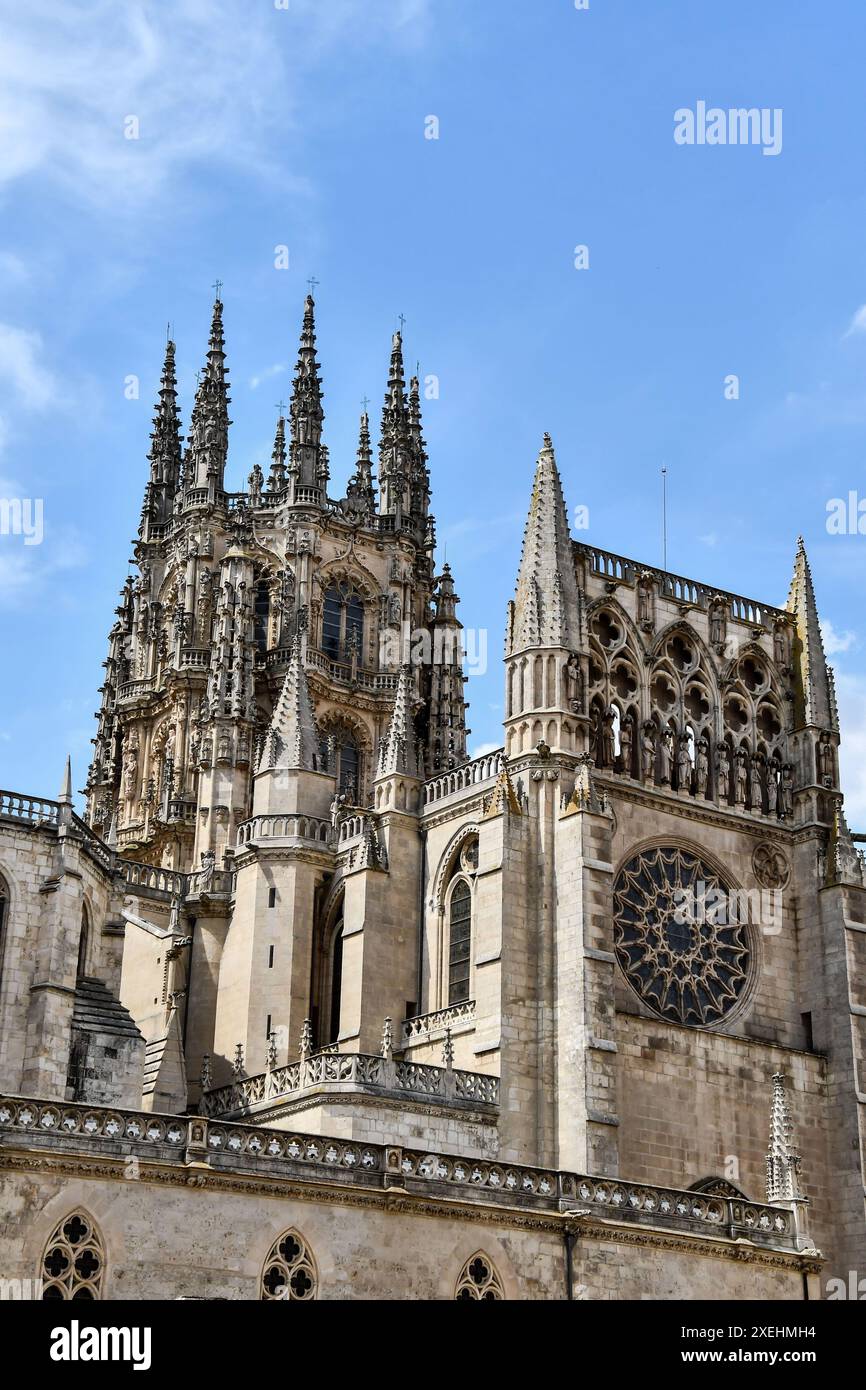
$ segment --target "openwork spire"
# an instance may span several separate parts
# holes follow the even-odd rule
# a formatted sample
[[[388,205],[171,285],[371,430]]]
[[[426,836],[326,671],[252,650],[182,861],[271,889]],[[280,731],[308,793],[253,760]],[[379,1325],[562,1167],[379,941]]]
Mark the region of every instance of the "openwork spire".
[[[150,448],[148,456],[151,466],[151,483],[163,485],[170,493],[176,488],[181,470],[181,447],[180,418],[177,405],[177,384],[175,358],[175,344],[170,338],[167,343],[158,396],[154,414]]]
[[[379,451],[380,511],[383,515],[403,513],[409,509],[408,489],[413,465],[409,404],[406,397],[402,334],[397,332],[393,335],[387,391],[383,408]]]
[[[225,359],[225,343],[222,317],[223,305],[218,296],[214,304],[205,369],[200,376],[192,416],[185,474],[187,488],[208,488],[211,493],[222,490],[228,450],[229,414],[228,376]]]
[[[410,665],[403,665],[400,670],[394,707],[389,725],[380,747],[378,777],[394,774],[400,774],[416,777],[420,775],[417,741],[412,716],[412,674]]]
[[[355,470],[348,483],[347,496],[354,501],[359,508],[367,512],[375,511],[376,497],[373,476],[373,457],[368,415],[366,411],[360,417],[359,439]]]
[[[322,443],[324,413],[322,404],[323,396],[319,364],[316,357],[315,304],[312,295],[308,294],[305,301],[303,321],[290,410],[291,434],[290,463],[292,475],[299,486],[324,487],[328,480],[327,452]]]
[[[409,434],[411,450],[410,503],[412,515],[426,521],[430,498],[430,479],[426,446],[423,436],[419,377],[413,376],[410,382],[409,397]]]
[[[515,602],[511,619],[508,644],[509,654],[533,646],[571,648],[578,642],[579,604],[567,512],[552,442],[546,433],[538,459],[528,517],[525,529]]]
[[[318,757],[318,737],[306,673],[302,659],[301,638],[299,633],[294,640],[290,661],[265,739],[258,769],[259,774],[272,770],[316,770]]]
[[[272,460],[267,487],[269,492],[282,492],[286,485],[286,452],[285,417],[281,412],[277,423],[273,448],[271,456]]]
[[[770,1140],[766,1161],[767,1177],[767,1202],[802,1200],[802,1195],[799,1184],[800,1156],[793,1144],[793,1127],[785,1090],[784,1074],[778,1073],[773,1076],[773,1093],[771,1113]]]
[[[798,540],[793,577],[787,601],[787,610],[794,616],[796,625],[792,657],[795,674],[795,692],[794,711],[796,727],[813,726],[829,730],[836,728],[835,703],[825,657],[811,572],[802,535]]]

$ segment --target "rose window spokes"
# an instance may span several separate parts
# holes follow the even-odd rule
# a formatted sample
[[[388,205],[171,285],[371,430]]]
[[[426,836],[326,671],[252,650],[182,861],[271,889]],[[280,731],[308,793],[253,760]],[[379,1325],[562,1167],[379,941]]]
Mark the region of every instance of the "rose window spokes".
[[[293,1229],[281,1236],[271,1249],[265,1264],[262,1276],[260,1298],[265,1301],[310,1301],[314,1299],[316,1290],[316,1277],[312,1258],[302,1237]]]
[[[614,887],[614,944],[619,963],[631,987],[648,1007],[663,1017],[679,1023],[709,1026],[721,1020],[739,1003],[747,982],[750,960],[746,926],[741,909],[745,899],[728,888],[716,871],[693,853],[673,847],[655,847],[633,856],[618,874]]]

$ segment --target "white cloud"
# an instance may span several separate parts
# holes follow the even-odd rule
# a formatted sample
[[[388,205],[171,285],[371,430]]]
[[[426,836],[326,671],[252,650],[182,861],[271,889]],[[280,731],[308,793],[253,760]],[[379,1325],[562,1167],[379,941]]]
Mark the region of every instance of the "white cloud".
[[[820,627],[826,656],[832,656],[849,651],[856,643],[856,634],[851,631],[837,633],[829,620],[821,620]]]
[[[420,41],[425,32],[430,0],[380,0],[360,7],[355,0],[294,0],[287,11],[242,0],[178,0],[158,6],[146,0],[66,0],[30,0],[24,5],[4,5],[4,40],[0,52],[0,186],[35,172],[77,202],[114,214],[141,209],[170,177],[196,166],[230,165],[249,174],[278,178],[283,195],[305,187],[281,166],[300,104],[300,83],[335,46],[354,50],[388,41],[402,46]],[[138,119],[138,138],[127,138],[129,116]]]
[[[264,369],[250,379],[249,384],[251,390],[256,390],[263,382],[288,370],[288,364],[284,363],[276,363]]]
[[[836,685],[841,729],[840,766],[842,789],[845,795],[846,815],[852,830],[866,831],[866,676],[836,673]]]
[[[501,743],[488,742],[479,744],[477,747],[470,749],[470,758],[480,758],[503,748]]]
[[[847,337],[859,333],[866,332],[866,303],[857,309],[844,336]]]
[[[699,541],[710,548],[716,547],[718,543],[718,535],[712,532],[698,537]]]
[[[15,401],[30,410],[41,410],[58,405],[60,393],[55,378],[42,362],[43,342],[38,332],[0,323],[0,387],[8,386],[14,395]]]

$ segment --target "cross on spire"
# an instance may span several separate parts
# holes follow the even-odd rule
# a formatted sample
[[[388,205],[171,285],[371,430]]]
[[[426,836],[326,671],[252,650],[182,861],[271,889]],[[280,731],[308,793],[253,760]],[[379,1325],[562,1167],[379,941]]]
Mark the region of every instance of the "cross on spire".
[[[406,317],[402,313],[398,316],[398,320],[400,325],[400,331],[402,335],[406,320]]]
[[[223,283],[220,279],[216,279],[213,285],[215,293],[216,299],[219,300],[221,296],[221,291],[223,287]]]
[[[365,396],[361,402],[364,409],[365,414],[368,412],[368,408],[370,404],[370,398]]]
[[[277,408],[281,419],[284,415],[284,403],[281,399],[281,401],[275,404],[275,408]]]
[[[307,282],[310,289],[310,294],[314,295],[315,290],[320,283],[315,276],[311,276]]]

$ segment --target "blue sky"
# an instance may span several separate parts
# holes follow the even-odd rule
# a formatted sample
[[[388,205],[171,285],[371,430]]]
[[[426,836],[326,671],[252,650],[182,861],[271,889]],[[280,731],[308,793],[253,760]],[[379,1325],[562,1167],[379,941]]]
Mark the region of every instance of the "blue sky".
[[[361,397],[378,420],[392,331],[404,313],[407,357],[442,383],[425,416],[441,549],[446,543],[467,626],[489,628],[489,674],[469,682],[473,749],[499,740],[502,621],[515,576],[535,457],[545,429],[553,434],[569,506],[589,506],[589,542],[653,563],[661,563],[660,467],[669,468],[669,568],[769,603],[784,603],[798,534],[805,535],[843,708],[843,774],[853,821],[866,828],[866,647],[861,619],[866,537],[827,535],[826,502],[866,485],[866,264],[862,50],[866,20],[861,0],[833,4],[596,0],[579,12],[571,0],[354,0],[180,0],[167,4],[1,0],[0,14],[0,495],[44,498],[44,544],[0,535],[0,620],[6,677],[0,689],[0,785],[53,796],[68,748],[83,785],[108,631],[138,522],[150,421],[168,320],[176,337],[185,420],[205,348],[213,281],[222,278],[233,400],[229,484],[236,489],[270,450],[277,401],[287,398],[307,277],[315,275],[332,474],[341,484],[351,469]],[[753,146],[677,146],[673,113],[703,100],[710,106],[781,108],[784,146],[776,158]],[[574,269],[575,245],[589,246],[589,270]],[[289,270],[274,269],[276,245],[289,246]],[[740,399],[724,399],[727,375],[740,377]],[[140,399],[126,399],[124,379],[140,377]],[[439,140],[424,139],[427,116],[439,117]],[[127,117],[138,117],[139,139],[123,138]]]

